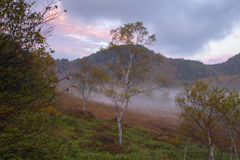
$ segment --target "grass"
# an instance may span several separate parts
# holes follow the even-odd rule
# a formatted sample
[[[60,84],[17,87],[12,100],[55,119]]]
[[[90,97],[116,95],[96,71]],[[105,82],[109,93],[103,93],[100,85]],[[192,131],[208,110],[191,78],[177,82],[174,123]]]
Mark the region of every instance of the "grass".
[[[59,137],[60,137],[58,143],[61,144],[61,150],[63,153],[63,159],[84,159],[82,160],[102,159],[106,160],[110,159],[119,160],[126,159],[137,160],[146,159],[172,160],[183,159],[185,147],[188,139],[184,137],[180,137],[177,133],[177,129],[180,121],[175,117],[173,115],[172,118],[166,119],[163,114],[167,114],[160,110],[153,111],[145,109],[131,109],[129,108],[124,116],[122,123],[123,133],[123,148],[118,143],[118,132],[117,123],[114,117],[115,113],[113,106],[106,104],[91,101],[87,102],[86,112],[82,112],[83,104],[83,100],[68,93],[63,93],[56,104],[57,107],[62,113],[60,120],[62,127],[50,133]],[[187,159],[196,160],[207,159],[207,157],[203,158],[204,151],[199,147],[197,143],[191,143],[188,147]]]
[[[177,116],[178,112],[178,111],[164,109],[158,108],[142,108],[138,107],[130,106],[124,114],[122,121],[124,123],[133,124],[139,127],[150,128],[148,129],[160,130],[158,129],[174,132],[176,131],[180,123],[180,122]],[[86,111],[91,111],[98,118],[106,119],[110,119],[115,118],[115,108],[110,104],[88,100],[86,104]],[[59,99],[59,100],[56,105],[59,108],[64,110],[65,109],[83,109],[83,100],[80,98],[71,94],[65,93],[63,93]]]

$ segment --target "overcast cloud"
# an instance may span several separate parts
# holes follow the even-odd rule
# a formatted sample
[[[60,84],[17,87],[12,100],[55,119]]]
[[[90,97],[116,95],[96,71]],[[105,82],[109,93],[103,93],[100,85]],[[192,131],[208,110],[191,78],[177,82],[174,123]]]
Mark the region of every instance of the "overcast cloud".
[[[142,0],[62,0],[60,8],[68,10],[63,16],[54,23],[58,24],[53,35],[49,40],[50,45],[56,50],[54,58],[64,58],[74,59],[89,55],[95,52],[98,48],[107,44],[112,39],[109,36],[110,29],[119,27],[122,24],[140,21],[148,28],[151,34],[156,34],[157,41],[152,49],[156,52],[160,52],[167,57],[181,57],[185,58],[194,57],[207,63],[213,63],[212,58],[217,56],[217,60],[221,59],[221,54],[227,58],[231,55],[237,54],[240,50],[239,46],[230,46],[236,49],[231,51],[236,53],[211,53],[208,46],[212,42],[221,41],[233,34],[236,36],[229,41],[240,41],[238,33],[235,33],[236,28],[240,28],[240,4],[239,0],[148,0],[150,1]],[[200,59],[208,56],[210,61]]]

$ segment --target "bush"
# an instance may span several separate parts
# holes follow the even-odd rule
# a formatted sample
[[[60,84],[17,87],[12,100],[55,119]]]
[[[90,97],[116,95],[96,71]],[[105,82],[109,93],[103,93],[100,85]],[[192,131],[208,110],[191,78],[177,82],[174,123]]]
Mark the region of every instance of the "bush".
[[[98,132],[109,131],[111,127],[111,125],[107,124],[102,124],[98,126],[97,125],[96,130]]]
[[[71,109],[67,109],[63,111],[66,112],[68,114],[73,116],[77,118],[81,118],[82,116],[87,115],[83,118],[86,120],[92,121],[91,120],[93,119],[91,118],[96,118],[96,117],[92,112],[86,111],[81,110],[83,109],[79,109],[69,108]]]
[[[76,109],[70,108],[63,111],[70,115],[75,116],[73,117],[79,118],[85,114],[83,110],[80,109]]]
[[[86,115],[87,113],[89,117],[92,118],[96,118],[96,114],[95,116],[91,111],[85,111]]]
[[[118,144],[120,143],[116,143],[114,144],[109,143],[107,144],[103,147],[102,151],[107,151],[111,154],[119,154],[123,153],[123,147]]]
[[[114,121],[112,122],[117,122],[117,117],[116,116],[110,120]]]
[[[103,145],[110,144],[108,143],[113,144],[114,144],[114,141],[117,140],[118,136],[109,134],[101,134],[97,133],[93,135],[92,138],[94,142],[100,141],[102,144]]]

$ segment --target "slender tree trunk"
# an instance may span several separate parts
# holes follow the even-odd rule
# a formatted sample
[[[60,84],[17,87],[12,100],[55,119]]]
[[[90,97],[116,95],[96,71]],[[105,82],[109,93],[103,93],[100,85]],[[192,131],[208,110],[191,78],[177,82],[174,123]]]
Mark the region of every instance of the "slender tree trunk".
[[[213,151],[214,147],[212,147],[210,136],[209,132],[208,132],[209,146],[210,151],[209,160],[214,160]]]
[[[214,160],[213,149],[215,148],[211,146],[210,150],[211,148],[211,154],[210,152],[211,156],[211,160]]]
[[[184,159],[185,160],[186,158],[187,148],[191,138],[190,137],[185,148]]]
[[[225,159],[224,158],[224,150],[221,155],[221,160]]]
[[[117,106],[116,115],[118,123],[119,133],[119,143],[122,147],[122,132],[121,121],[122,117],[128,106],[128,104],[129,100],[128,99],[124,108],[119,117],[118,118],[117,111],[118,113],[118,108]]]
[[[86,99],[84,97],[84,107],[83,111],[85,111]]]
[[[233,138],[232,138],[235,151],[236,156],[236,160],[238,160],[238,154],[235,142],[234,138],[235,140],[235,131],[233,129]]]
[[[121,122],[121,118],[117,117],[118,124],[119,134],[119,143],[122,147],[122,131]]]
[[[235,150],[236,160],[238,160],[238,153],[236,148],[235,141],[233,141],[234,148]]]
[[[235,151],[236,159],[237,160],[238,160],[238,154],[235,142],[234,137],[235,139],[234,129],[233,132],[233,136],[232,134],[231,130],[232,131],[230,128],[229,132],[231,140],[231,144],[233,144],[231,146],[233,145]],[[231,148],[232,148],[233,147],[231,147]]]
[[[231,156],[232,148],[232,143],[231,141],[230,152],[230,160],[232,160],[232,154]]]
[[[225,159],[224,158],[224,151],[223,140],[222,142],[222,146],[223,148],[221,150],[221,160]]]

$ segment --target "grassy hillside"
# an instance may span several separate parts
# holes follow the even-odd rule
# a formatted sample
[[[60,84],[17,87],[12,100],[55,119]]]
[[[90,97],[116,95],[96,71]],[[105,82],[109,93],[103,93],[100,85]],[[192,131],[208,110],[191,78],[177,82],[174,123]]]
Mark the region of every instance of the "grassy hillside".
[[[82,112],[83,104],[82,106],[83,100],[68,93],[62,93],[56,104],[57,107],[62,113],[60,120],[61,127],[51,133],[57,137],[60,137],[57,143],[61,144],[61,152],[64,159],[85,159],[83,160],[92,159],[121,159],[134,159],[138,160],[145,159],[160,159],[164,160],[183,159],[185,147],[188,139],[178,135],[177,130],[180,122],[176,116],[179,112],[163,109],[158,109],[156,108],[151,110],[137,107],[129,108],[123,118],[122,124],[123,130],[123,147],[118,145],[118,132],[117,123],[114,117],[115,113],[112,105],[90,101],[87,104],[86,112]],[[204,159],[203,151],[197,144],[193,143],[188,146],[188,150],[187,159]]]

